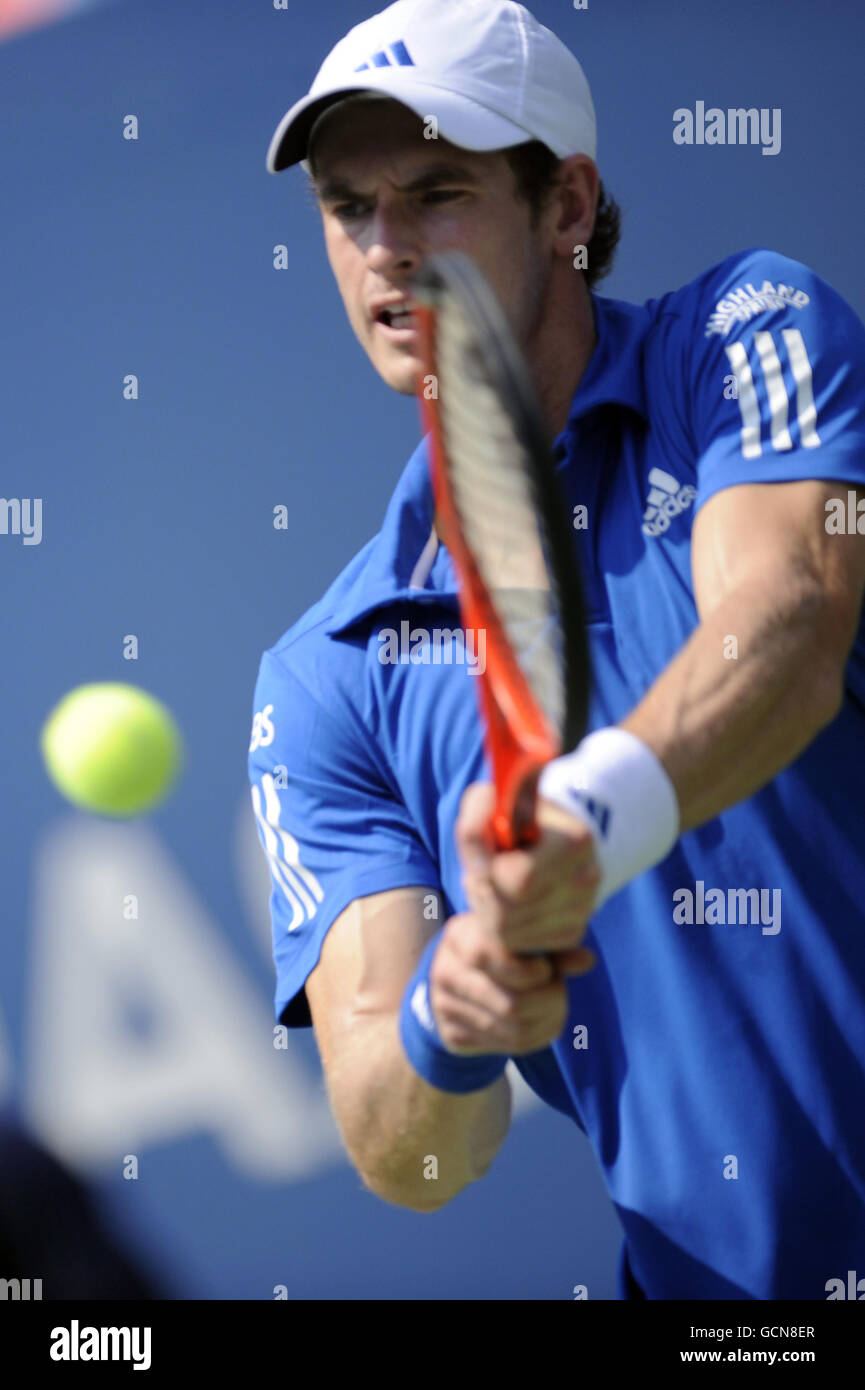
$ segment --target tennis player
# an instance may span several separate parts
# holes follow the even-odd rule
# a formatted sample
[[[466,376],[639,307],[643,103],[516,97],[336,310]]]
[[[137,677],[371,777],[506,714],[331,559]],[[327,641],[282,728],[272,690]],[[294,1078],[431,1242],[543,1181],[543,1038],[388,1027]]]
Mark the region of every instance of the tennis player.
[[[413,392],[417,367],[411,280],[428,254],[456,248],[474,259],[500,297],[542,398],[585,585],[594,680],[589,735],[542,773],[541,842],[531,850],[491,854],[483,831],[492,805],[473,678],[483,662],[483,635],[460,632],[454,571],[436,530],[424,442],[400,477],[379,534],[361,550],[318,603],[261,658],[249,765],[255,814],[271,872],[277,1017],[291,1028],[313,1024],[345,1149],[369,1190],[417,1212],[438,1209],[487,1172],[510,1126],[509,1057],[535,1091],[588,1135],[624,1229],[619,1296],[652,1299],[825,1299],[865,1261],[865,648],[861,621],[865,548],[865,328],[842,297],[804,265],[768,249],[738,250],[690,283],[640,307],[600,296],[593,287],[612,265],[620,217],[598,176],[593,98],[575,56],[522,6],[505,0],[402,0],[354,28],[330,53],[308,92],[281,120],[268,152],[272,172],[302,163],[319,203],[327,252],[352,328],[380,377],[398,393]]]

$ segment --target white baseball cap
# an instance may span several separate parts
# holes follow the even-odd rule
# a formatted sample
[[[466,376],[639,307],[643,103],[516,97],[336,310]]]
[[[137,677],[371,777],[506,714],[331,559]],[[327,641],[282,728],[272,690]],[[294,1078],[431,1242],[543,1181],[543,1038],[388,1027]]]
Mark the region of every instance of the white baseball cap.
[[[596,158],[596,119],[590,89],[581,66],[569,49],[522,5],[510,0],[399,0],[350,30],[325,59],[307,95],[289,109],[274,132],[267,155],[267,169],[274,173],[305,160],[311,129],[326,108],[356,92],[374,92],[402,103],[422,119],[436,117],[438,133],[455,146],[478,151],[502,149],[533,140],[541,141],[560,159],[579,152]]]

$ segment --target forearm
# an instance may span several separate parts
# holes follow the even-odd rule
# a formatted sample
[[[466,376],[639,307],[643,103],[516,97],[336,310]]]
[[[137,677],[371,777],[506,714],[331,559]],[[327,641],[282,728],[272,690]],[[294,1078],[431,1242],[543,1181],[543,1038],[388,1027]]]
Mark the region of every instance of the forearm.
[[[341,1059],[332,1067],[328,1090],[342,1137],[354,1165],[368,1187],[385,1200],[420,1211],[437,1209],[486,1172],[509,1129],[511,1106],[510,1086],[504,1075],[487,1089],[458,1096],[433,1088],[417,1075],[404,1055],[395,1016],[355,1019],[348,1033]]]
[[[711,611],[622,726],[649,746],[662,762],[676,789],[682,831],[699,825],[727,807],[749,797],[795,759],[839,710],[841,691],[836,639],[822,597],[817,590],[780,595],[770,608],[766,602],[768,578],[757,576],[738,588]]]

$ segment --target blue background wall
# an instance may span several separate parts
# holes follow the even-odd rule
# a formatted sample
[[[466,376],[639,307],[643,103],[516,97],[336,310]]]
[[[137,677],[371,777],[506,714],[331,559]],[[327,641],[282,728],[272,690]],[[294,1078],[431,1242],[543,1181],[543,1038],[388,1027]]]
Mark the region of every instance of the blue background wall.
[[[579,1282],[596,1298],[611,1297],[619,1228],[582,1135],[522,1092],[514,1128],[489,1177],[432,1219],[398,1211],[364,1192],[338,1147],[311,1033],[293,1033],[288,1052],[273,1050],[266,869],[255,838],[244,772],[257,660],[374,532],[418,432],[415,406],[379,383],[347,328],[299,171],[269,177],[263,161],[273,126],[309,83],[328,48],[369,9],[339,0],[274,9],[271,0],[129,0],[11,39],[0,48],[4,361],[0,379],[3,496],[43,499],[42,543],[0,534],[0,638],[3,710],[0,977],[0,1098],[14,1101],[39,1135],[92,1183],[133,1248],[145,1252],[180,1297],[269,1298],[283,1284],[292,1298],[569,1298]],[[600,292],[639,301],[676,287],[735,250],[764,243],[812,265],[864,315],[861,70],[865,14],[858,3],[613,3],[537,0],[534,9],[580,56],[596,98],[601,175],[626,212],[616,270]],[[173,800],[146,821],[117,826],[70,811],[48,784],[38,758],[38,731],[53,702],[78,682],[113,679],[140,683],[171,704],[187,740],[186,772]],[[677,147],[672,138],[674,109],[707,105],[782,108],[782,152],[769,158],[756,147]],[[273,270],[274,244],[290,247],[290,269]],[[140,399],[123,400],[125,374],[139,377]],[[121,138],[126,114],[139,117],[139,140]],[[289,506],[289,529],[273,530],[273,507]],[[138,661],[123,660],[123,637],[138,637]],[[121,902],[135,893],[140,918],[124,920]],[[140,1160],[137,1182],[121,1176],[129,1154]]]

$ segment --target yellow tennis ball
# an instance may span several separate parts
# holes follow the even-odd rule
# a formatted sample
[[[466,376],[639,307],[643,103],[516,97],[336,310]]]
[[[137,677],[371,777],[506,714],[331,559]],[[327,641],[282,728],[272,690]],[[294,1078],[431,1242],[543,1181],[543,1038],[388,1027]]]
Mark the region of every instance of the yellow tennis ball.
[[[168,795],[179,770],[182,752],[181,737],[170,711],[157,699],[142,689],[122,683],[91,683],[73,689],[54,708],[43,726],[40,744],[45,765],[56,786],[74,804],[105,816],[132,817],[152,809]]]

